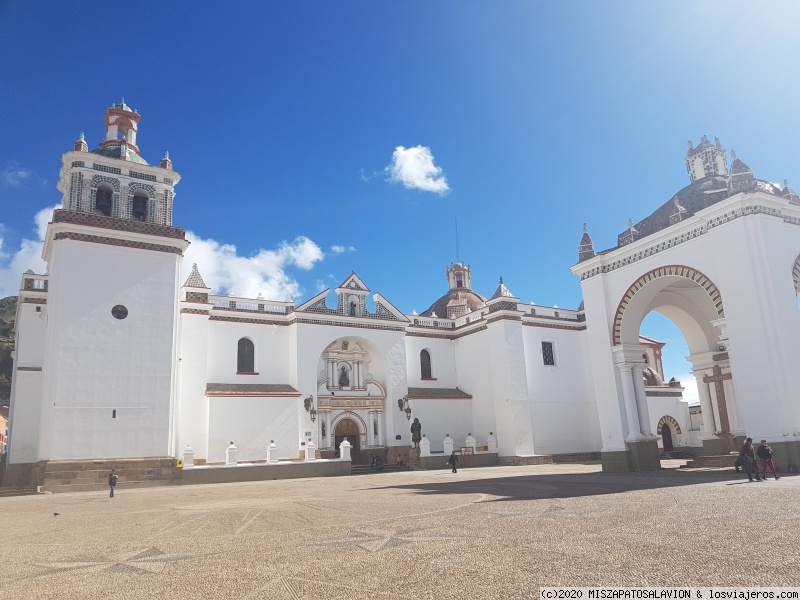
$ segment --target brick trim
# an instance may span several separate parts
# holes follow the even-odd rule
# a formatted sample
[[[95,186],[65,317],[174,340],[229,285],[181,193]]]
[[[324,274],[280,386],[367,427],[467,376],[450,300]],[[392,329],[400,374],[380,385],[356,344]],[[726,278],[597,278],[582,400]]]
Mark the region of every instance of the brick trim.
[[[111,217],[100,214],[59,209],[54,211],[53,223],[68,223],[143,234],[185,240],[185,230],[169,225],[165,225],[157,223],[136,221],[136,220]]]
[[[77,241],[124,247],[148,250],[177,254],[182,254],[181,249],[176,247],[142,242],[137,242],[84,234],[72,232],[58,232],[53,239],[57,240],[63,240],[67,239]]]

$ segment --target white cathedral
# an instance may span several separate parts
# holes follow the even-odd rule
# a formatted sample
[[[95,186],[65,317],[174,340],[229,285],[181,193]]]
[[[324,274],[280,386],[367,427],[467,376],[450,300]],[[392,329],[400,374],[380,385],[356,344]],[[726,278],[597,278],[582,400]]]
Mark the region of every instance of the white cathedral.
[[[106,139],[91,152],[82,136],[64,156],[58,186],[64,202],[48,225],[43,251],[47,274],[24,273],[18,307],[7,466],[19,481],[41,478],[42,467],[55,461],[94,461],[154,457],[179,459],[190,446],[196,464],[223,463],[230,442],[235,440],[239,461],[262,461],[269,446],[282,460],[296,460],[314,445],[318,457],[334,459],[343,438],[352,443],[352,460],[413,458],[410,421],[418,418],[431,452],[442,452],[448,443],[495,455],[499,462],[518,463],[545,455],[600,455],[605,472],[659,469],[660,450],[678,447],[696,454],[720,454],[734,449],[744,436],[770,440],[780,469],[791,470],[800,464],[800,313],[796,296],[800,282],[800,201],[791,188],[759,180],[733,152],[730,168],[719,140],[689,147],[686,163],[691,182],[649,216],[620,233],[617,246],[597,253],[585,228],[573,274],[580,277],[584,300],[576,311],[523,303],[502,282],[488,298],[472,290],[470,265],[455,263],[447,267],[447,291],[422,314],[405,315],[353,273],[335,289],[336,306],[328,306],[329,289],[303,302],[213,295],[202,279],[203,265],[195,265],[186,281],[180,278],[186,233],[172,224],[174,190],[180,179],[167,155],[156,167],[143,160],[136,140],[140,115],[121,102],[106,110]],[[653,310],[671,319],[685,336],[698,386],[703,423],[694,427],[679,382],[664,383],[660,342],[640,336],[641,321]]]

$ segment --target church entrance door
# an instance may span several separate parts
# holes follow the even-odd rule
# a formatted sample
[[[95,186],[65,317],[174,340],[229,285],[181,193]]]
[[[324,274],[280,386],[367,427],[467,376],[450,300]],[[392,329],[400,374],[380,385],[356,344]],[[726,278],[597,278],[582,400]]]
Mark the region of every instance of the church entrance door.
[[[339,456],[339,447],[342,441],[346,438],[351,445],[351,456],[352,464],[360,464],[360,435],[357,423],[351,419],[347,418],[340,421],[336,426],[334,435],[335,443],[335,448],[337,452],[337,456]]]
[[[662,438],[663,444],[663,450],[667,452],[671,451],[674,449],[672,440],[672,436],[670,428],[667,424],[662,424],[661,431]]]

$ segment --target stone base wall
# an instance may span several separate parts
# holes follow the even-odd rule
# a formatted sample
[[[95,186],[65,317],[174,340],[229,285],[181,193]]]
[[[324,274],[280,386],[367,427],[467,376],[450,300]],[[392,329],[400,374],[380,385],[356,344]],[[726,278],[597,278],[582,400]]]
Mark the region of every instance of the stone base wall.
[[[309,462],[283,461],[275,464],[251,464],[232,467],[223,467],[195,468],[183,469],[180,484],[201,484],[224,483],[317,477],[350,475],[351,469],[351,462],[338,460],[326,461]]]
[[[459,460],[457,464],[458,469],[464,468],[477,467],[498,466],[498,455],[495,453],[479,453],[471,455],[458,455]],[[450,454],[438,453],[428,456],[419,458],[419,465],[422,469],[429,470],[449,469],[453,468],[447,462]]]
[[[601,452],[588,452],[586,453],[577,453],[549,455],[521,456],[503,456],[498,458],[498,464],[506,466],[533,465],[596,461],[601,460]]]

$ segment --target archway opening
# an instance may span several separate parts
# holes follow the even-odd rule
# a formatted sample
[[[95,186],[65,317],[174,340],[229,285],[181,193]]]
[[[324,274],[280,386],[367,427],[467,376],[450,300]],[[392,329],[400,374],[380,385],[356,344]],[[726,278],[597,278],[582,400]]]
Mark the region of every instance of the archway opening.
[[[624,412],[627,440],[655,434],[658,427],[659,445],[665,446],[659,417],[666,414],[671,422],[667,442],[675,448],[695,448],[694,453],[708,453],[707,437],[715,437],[720,454],[731,443],[738,427],[738,419],[732,385],[723,381],[732,379],[726,346],[727,341],[721,295],[714,284],[701,273],[688,267],[675,265],[654,270],[637,279],[622,297],[614,323],[614,339],[621,376],[633,377],[633,389],[623,390],[626,400]],[[692,421],[689,404],[699,401],[705,423],[700,430],[692,430]],[[637,381],[644,374],[644,381]]]

